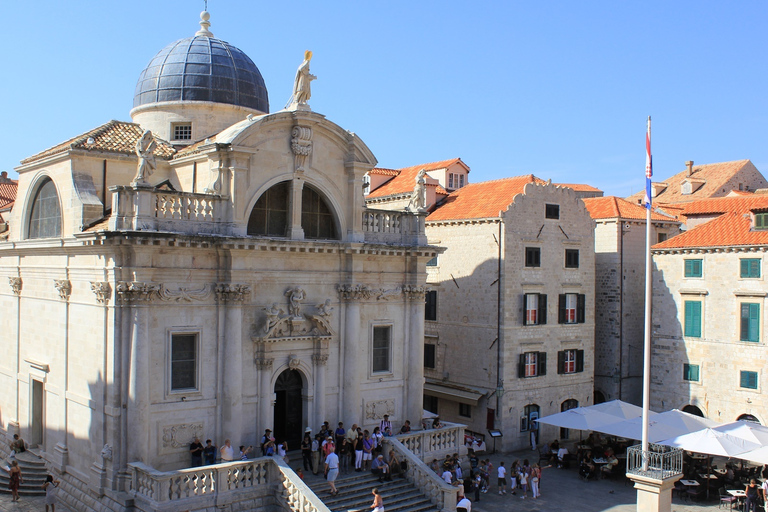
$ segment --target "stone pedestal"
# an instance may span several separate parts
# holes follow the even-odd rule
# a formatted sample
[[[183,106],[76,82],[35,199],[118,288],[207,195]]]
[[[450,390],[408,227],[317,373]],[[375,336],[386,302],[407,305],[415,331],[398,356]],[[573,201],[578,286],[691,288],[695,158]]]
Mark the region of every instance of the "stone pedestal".
[[[676,481],[684,475],[680,474],[664,479],[658,479],[631,473],[626,474],[635,484],[637,491],[637,510],[644,512],[671,512],[671,492]]]

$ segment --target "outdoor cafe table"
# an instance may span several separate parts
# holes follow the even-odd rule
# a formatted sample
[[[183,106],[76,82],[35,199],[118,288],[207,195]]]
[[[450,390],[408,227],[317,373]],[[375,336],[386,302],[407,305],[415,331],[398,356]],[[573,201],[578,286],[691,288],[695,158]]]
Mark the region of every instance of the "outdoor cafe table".
[[[694,480],[680,480],[681,483],[686,486],[691,487],[699,486],[700,485],[699,482],[698,482]]]
[[[727,493],[737,498],[739,502],[740,506],[739,507],[741,510],[741,503],[746,497],[746,495],[745,490],[727,490]]]
[[[699,476],[703,479],[717,480],[718,476],[714,474],[705,474],[699,473]]]

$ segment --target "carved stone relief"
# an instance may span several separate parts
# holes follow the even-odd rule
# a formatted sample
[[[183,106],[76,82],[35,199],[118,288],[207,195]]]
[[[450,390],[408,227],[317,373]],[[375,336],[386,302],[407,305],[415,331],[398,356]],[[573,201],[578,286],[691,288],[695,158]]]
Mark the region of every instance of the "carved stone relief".
[[[201,437],[203,434],[204,423],[194,423],[192,424],[183,424],[167,426],[163,428],[163,436],[162,434],[163,447],[171,447],[173,448],[186,447],[193,441],[195,437]]]
[[[361,300],[370,298],[375,292],[370,286],[359,284],[357,285],[339,285],[337,289],[340,299],[345,300]]]
[[[72,287],[70,280],[54,280],[54,285],[56,289],[59,293],[61,299],[67,301],[71,295]]]
[[[298,357],[291,355],[290,357],[289,355],[289,360],[288,365],[290,369],[298,369],[301,365],[301,361]]]
[[[329,357],[328,354],[313,354],[312,357],[313,364],[316,366],[325,366],[327,363]]]
[[[302,303],[307,298],[304,290],[298,287],[292,287],[285,291],[284,295],[288,298],[288,314],[275,303],[264,309],[265,315],[263,326],[253,329],[252,340],[258,342],[275,342],[285,340],[318,340],[329,339],[332,335],[330,319],[333,309],[330,305],[331,299],[315,306],[316,311],[312,313],[302,313]]]
[[[403,288],[403,292],[408,300],[418,301],[416,300],[424,301],[427,288],[423,286],[405,285]]]
[[[243,302],[247,300],[251,293],[251,289],[250,285],[229,283],[218,283],[215,288],[216,300],[220,302]]]
[[[386,399],[384,400],[372,401],[366,402],[365,409],[366,419],[371,419],[373,420],[382,419],[384,415],[394,416],[395,408],[395,399]]]
[[[91,282],[91,289],[96,296],[96,301],[100,304],[108,305],[111,295],[112,290],[110,284],[107,282]]]
[[[22,289],[23,281],[22,283],[22,278],[18,277],[9,277],[9,283],[12,290],[16,295],[20,295]]]
[[[134,282],[118,281],[116,288],[117,297],[124,303],[134,303],[149,302],[156,300],[179,302],[203,301],[211,295],[211,287],[204,285],[201,289],[191,290],[185,287],[180,287],[175,291],[169,290],[162,284],[139,282]]]
[[[304,173],[306,161],[312,150],[312,132],[311,128],[297,125],[292,129],[291,149],[295,157],[295,171],[299,173]]]
[[[270,370],[273,365],[274,359],[270,358],[262,357],[258,357],[254,360],[256,365],[259,370]]]
[[[381,289],[377,291],[377,297],[376,295],[377,300],[382,300],[386,301],[391,300],[398,299],[402,298],[403,291],[402,287],[395,287],[397,288],[387,290],[385,289]]]

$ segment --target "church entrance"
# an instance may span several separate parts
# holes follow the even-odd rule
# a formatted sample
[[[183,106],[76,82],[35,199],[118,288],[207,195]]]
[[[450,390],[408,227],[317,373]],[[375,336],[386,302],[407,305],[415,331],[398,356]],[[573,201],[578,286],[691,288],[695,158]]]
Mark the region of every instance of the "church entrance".
[[[28,442],[30,446],[35,447],[42,445],[43,441],[43,383],[32,378],[31,402],[30,407],[30,432]]]
[[[289,451],[299,448],[303,434],[303,421],[302,412],[303,406],[302,397],[303,381],[301,375],[298,371],[289,369],[284,371],[279,375],[275,384],[275,392],[274,421],[273,434],[277,442],[288,441]]]

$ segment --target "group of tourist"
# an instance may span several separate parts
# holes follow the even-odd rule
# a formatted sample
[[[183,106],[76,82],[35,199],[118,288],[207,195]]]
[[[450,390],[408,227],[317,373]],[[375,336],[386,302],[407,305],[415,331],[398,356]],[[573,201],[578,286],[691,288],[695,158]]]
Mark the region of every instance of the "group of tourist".
[[[15,455],[27,452],[26,442],[17,434],[13,434],[13,440],[10,444],[10,456],[11,460],[10,465],[4,468],[9,474],[9,482],[8,487],[12,494],[12,502],[19,501],[19,489],[23,481],[22,472]],[[51,512],[55,512],[55,506],[57,501],[56,492],[60,482],[51,475],[47,475],[46,480],[41,486],[45,493],[45,511],[48,512],[50,506]]]

